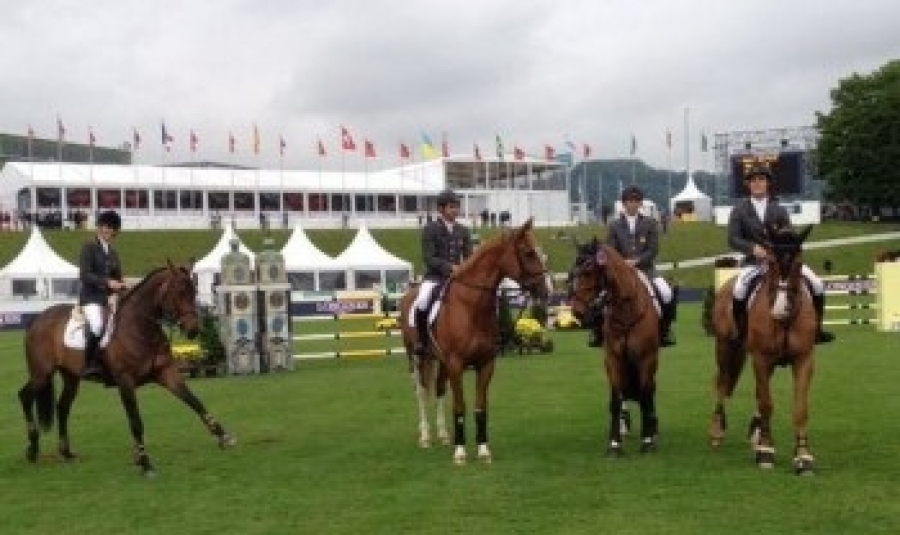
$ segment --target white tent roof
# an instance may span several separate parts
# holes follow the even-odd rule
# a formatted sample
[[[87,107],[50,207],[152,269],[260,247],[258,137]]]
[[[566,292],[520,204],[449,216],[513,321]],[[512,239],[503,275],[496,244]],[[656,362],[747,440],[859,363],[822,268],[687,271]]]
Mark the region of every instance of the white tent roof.
[[[674,201],[688,200],[709,199],[710,197],[698,189],[692,177],[689,177],[684,189],[671,199]]]
[[[311,271],[334,270],[345,270],[346,266],[323,252],[310,241],[299,222],[295,227],[290,237],[281,250],[285,260],[286,271]]]
[[[375,240],[365,226],[361,226],[353,240],[343,252],[335,258],[335,261],[351,269],[406,269],[412,272],[412,264],[395,256],[381,247]]]
[[[247,248],[236,234],[230,224],[226,223],[224,227],[224,231],[218,242],[211,251],[194,265],[193,272],[217,272],[221,271],[221,260],[223,256],[231,251],[231,247],[230,243],[232,239],[237,239],[239,243],[239,250],[250,257],[251,264],[255,264],[255,254]]]
[[[63,278],[78,278],[80,269],[59,256],[46,242],[36,224],[32,229],[30,237],[23,248],[15,258],[0,271],[0,277],[7,278],[35,278],[40,277]]]

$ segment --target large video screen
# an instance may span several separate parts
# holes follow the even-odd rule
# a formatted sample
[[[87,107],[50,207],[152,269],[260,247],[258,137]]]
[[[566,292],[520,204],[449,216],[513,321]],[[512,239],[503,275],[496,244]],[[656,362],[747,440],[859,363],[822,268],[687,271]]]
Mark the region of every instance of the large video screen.
[[[767,159],[774,176],[773,192],[776,196],[793,195],[800,195],[803,190],[804,168],[804,153],[800,151],[780,152],[777,157]],[[759,161],[759,157],[754,155],[732,155],[731,160],[731,193],[732,197],[742,197],[748,194],[743,180],[745,172],[754,163]]]

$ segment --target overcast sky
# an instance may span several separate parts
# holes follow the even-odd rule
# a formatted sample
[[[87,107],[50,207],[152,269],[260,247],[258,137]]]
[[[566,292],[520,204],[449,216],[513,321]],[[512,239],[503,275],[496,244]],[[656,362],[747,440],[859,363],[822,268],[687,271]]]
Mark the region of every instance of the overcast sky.
[[[101,145],[118,145],[131,139],[133,127],[143,136],[139,162],[190,161],[189,133],[192,128],[200,139],[196,159],[278,167],[280,135],[286,140],[285,168],[317,169],[316,140],[320,136],[327,146],[326,168],[339,167],[339,125],[346,125],[361,147],[364,137],[373,140],[378,154],[368,169],[396,166],[400,141],[418,149],[424,131],[438,144],[445,131],[452,153],[471,155],[474,142],[487,154],[494,152],[495,136],[538,156],[546,143],[562,148],[566,139],[591,145],[595,157],[628,157],[633,134],[641,157],[653,165],[684,168],[684,109],[690,109],[691,168],[711,166],[711,155],[699,153],[699,134],[813,124],[815,112],[830,109],[829,90],[852,72],[868,73],[900,55],[900,1],[891,0],[598,0],[544,2],[517,0],[206,0],[4,1],[0,17],[0,131],[25,134],[30,124],[39,137],[55,138],[58,113],[72,142],[87,142],[90,127]],[[159,140],[162,120],[175,140],[167,157]],[[252,151],[253,123],[258,124],[262,144],[259,158]],[[363,169],[363,158],[359,154],[346,157],[347,169]],[[228,155],[229,131],[238,139],[236,155]],[[671,156],[664,139],[672,131]]]

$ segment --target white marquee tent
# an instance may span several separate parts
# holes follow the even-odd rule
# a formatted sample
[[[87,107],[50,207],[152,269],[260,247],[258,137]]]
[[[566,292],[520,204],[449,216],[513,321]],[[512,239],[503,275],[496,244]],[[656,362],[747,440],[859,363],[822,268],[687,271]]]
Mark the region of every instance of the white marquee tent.
[[[193,273],[197,274],[198,294],[198,300],[205,304],[212,304],[212,288],[216,274],[221,273],[221,261],[223,256],[231,251],[230,241],[237,240],[239,250],[250,257],[251,265],[255,264],[255,254],[246,247],[234,231],[230,224],[225,224],[223,233],[219,240],[212,250],[200,260],[193,265]]]
[[[395,256],[381,247],[372,236],[364,224],[359,229],[355,237],[345,250],[335,258],[337,263],[347,266],[349,289],[371,289],[376,287],[390,291],[396,291],[401,285],[405,285],[411,279],[412,271],[412,264]]]
[[[330,291],[346,289],[347,271],[347,266],[324,253],[311,242],[300,224],[297,224],[290,237],[281,250],[285,260],[285,269],[293,291]]]
[[[699,190],[694,182],[692,177],[689,177],[684,189],[670,200],[670,214],[675,214],[676,208],[688,208],[690,210],[680,209],[682,219],[696,221],[712,221],[712,201],[710,197]]]
[[[28,298],[49,299],[69,299],[77,297],[79,285],[79,269],[58,255],[47,243],[37,226],[33,226],[28,241],[16,257],[0,271],[0,298],[24,299]]]

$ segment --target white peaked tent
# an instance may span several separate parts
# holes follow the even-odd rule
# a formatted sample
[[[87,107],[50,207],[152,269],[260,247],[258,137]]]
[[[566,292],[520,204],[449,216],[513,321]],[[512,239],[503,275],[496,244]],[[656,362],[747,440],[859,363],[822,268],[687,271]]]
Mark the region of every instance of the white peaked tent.
[[[692,177],[689,177],[684,189],[670,200],[669,214],[674,215],[676,208],[683,207],[691,209],[681,218],[690,221],[710,221],[712,218],[712,201],[710,197],[699,190],[694,182]],[[685,213],[685,209],[681,209],[681,213]]]
[[[299,222],[295,227],[290,237],[281,250],[285,260],[285,269],[293,291],[330,291],[346,289],[346,274],[347,266],[324,253],[310,241]]]
[[[246,247],[234,231],[231,225],[226,223],[221,237],[213,249],[193,266],[193,273],[197,275],[198,295],[199,301],[205,304],[212,304],[212,288],[216,274],[221,273],[221,261],[223,256],[231,251],[230,242],[234,239],[238,240],[240,252],[246,254],[250,257],[251,265],[255,264],[255,254]]]
[[[79,269],[58,255],[46,242],[37,226],[33,226],[28,241],[16,257],[0,271],[0,297],[52,299],[60,299],[77,297],[79,285]]]
[[[410,280],[412,273],[412,264],[395,256],[382,248],[371,235],[367,228],[363,225],[359,229],[353,240],[342,253],[335,258],[336,262],[347,267],[349,289],[371,289],[376,287],[381,290],[396,291]]]

